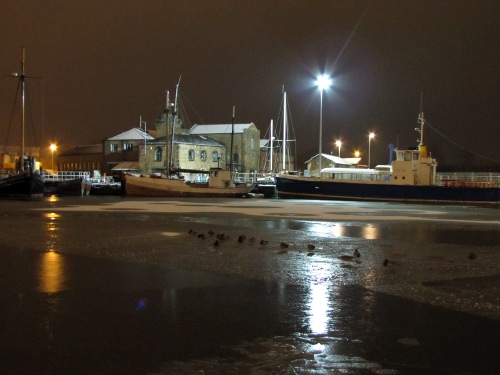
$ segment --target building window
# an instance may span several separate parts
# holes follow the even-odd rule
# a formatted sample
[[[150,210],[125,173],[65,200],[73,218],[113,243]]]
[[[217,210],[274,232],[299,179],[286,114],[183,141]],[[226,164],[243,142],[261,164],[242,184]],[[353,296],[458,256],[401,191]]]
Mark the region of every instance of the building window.
[[[155,147],[155,159],[153,159],[157,162],[163,161],[162,160],[162,149],[161,147],[157,147],[156,149]]]
[[[250,140],[250,149],[253,150],[254,150],[254,140],[252,137]]]
[[[192,149],[190,149],[188,153],[188,157],[189,161],[194,161],[195,159],[195,151]]]
[[[212,162],[217,162],[218,160],[218,153],[217,151],[213,151],[211,157]]]
[[[124,143],[123,146],[123,150],[126,151],[132,151],[133,149],[133,144],[131,143]]]
[[[207,159],[207,152],[204,150],[202,150],[200,155],[201,161],[206,161]]]
[[[110,145],[110,151],[113,152],[117,152],[118,150],[118,144],[112,143]]]

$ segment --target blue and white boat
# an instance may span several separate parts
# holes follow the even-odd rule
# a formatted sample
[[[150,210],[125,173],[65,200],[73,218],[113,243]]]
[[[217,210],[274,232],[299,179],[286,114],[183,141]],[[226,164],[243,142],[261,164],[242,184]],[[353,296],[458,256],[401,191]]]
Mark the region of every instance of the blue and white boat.
[[[476,174],[471,178],[453,178],[441,176],[436,172],[438,162],[429,155],[421,137],[420,143],[418,147],[403,150],[395,149],[395,159],[389,166],[380,166],[373,169],[349,168],[327,168],[321,169],[319,177],[307,177],[282,174],[275,176],[277,190],[280,198],[346,200],[356,200],[423,203],[488,205],[498,206],[500,202],[500,175],[491,173]],[[423,114],[419,114],[420,127],[419,132],[423,135],[424,120]]]

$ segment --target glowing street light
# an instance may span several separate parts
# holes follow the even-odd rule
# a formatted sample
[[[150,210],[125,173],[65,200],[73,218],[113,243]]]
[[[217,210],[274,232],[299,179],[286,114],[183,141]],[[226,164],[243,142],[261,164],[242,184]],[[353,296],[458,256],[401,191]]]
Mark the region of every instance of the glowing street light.
[[[52,165],[51,169],[54,170],[54,153],[57,148],[57,145],[53,144],[51,144],[50,147],[49,147],[52,153]]]
[[[342,142],[339,140],[338,139],[335,143],[339,150],[339,158],[341,155],[341,146]]]
[[[372,131],[370,134],[369,132],[369,151],[368,168],[372,167],[371,166],[371,139],[375,137],[375,135]]]
[[[356,150],[355,152],[354,150],[354,156],[357,158],[361,157],[360,156],[360,151]]]
[[[323,90],[327,89],[331,85],[332,81],[330,77],[325,74],[318,76],[316,81],[316,85],[320,91],[320,113],[319,136],[319,159],[318,164],[319,168],[318,173],[319,177],[321,175],[322,153],[322,120],[323,94]]]

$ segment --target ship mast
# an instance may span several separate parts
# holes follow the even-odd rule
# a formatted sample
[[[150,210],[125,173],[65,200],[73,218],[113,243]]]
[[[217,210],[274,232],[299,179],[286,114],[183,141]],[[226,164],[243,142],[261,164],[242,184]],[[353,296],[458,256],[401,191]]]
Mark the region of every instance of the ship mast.
[[[230,148],[230,154],[231,152],[230,159],[230,164],[229,168],[232,176],[233,170],[233,146],[234,130],[235,112],[235,106],[233,106],[232,117],[232,124]]]
[[[419,134],[420,132],[420,138],[418,141],[419,143],[418,148],[420,152],[421,156],[421,157],[426,158],[428,157],[427,149],[425,145],[424,144],[424,128],[425,122],[423,110],[423,94],[421,94],[421,98],[420,111],[418,118],[418,122],[420,125],[420,127],[415,129]]]
[[[173,151],[174,141],[175,127],[177,122],[178,114],[178,99],[180,82],[182,77],[182,75],[181,75],[178,82],[176,86],[176,92],[174,102],[174,109],[173,118],[172,131],[170,145],[170,151],[168,160],[168,170],[170,171],[174,164],[173,163],[173,157],[174,153]]]
[[[270,146],[269,151],[270,149],[270,154],[269,160],[270,164],[269,169],[272,174],[273,170],[273,146],[274,137],[273,134],[273,121],[271,118],[270,125]]]
[[[420,127],[415,129],[419,134],[420,132],[420,139],[416,140],[419,142],[419,148],[425,145],[424,144],[423,139],[424,141],[424,126],[425,122],[423,110],[423,94],[421,94],[420,112],[419,113],[417,122],[419,123]]]
[[[21,154],[19,160],[20,171],[24,171],[24,165],[25,143],[25,105],[26,85],[25,64],[25,60],[26,56],[25,47],[22,47],[21,71],[21,73],[13,73],[12,76],[19,77],[21,88],[22,113],[22,129],[21,150]]]
[[[166,168],[166,175],[169,176],[170,174],[170,169],[168,165],[168,154],[169,148],[168,141],[170,133],[169,126],[169,113],[170,107],[169,96],[169,92],[167,89],[166,93],[166,97],[165,116],[165,125],[166,129],[165,144],[165,152]]]
[[[285,171],[286,169],[286,162],[287,140],[287,98],[286,91],[284,91],[283,94],[283,128],[282,159],[282,170]]]

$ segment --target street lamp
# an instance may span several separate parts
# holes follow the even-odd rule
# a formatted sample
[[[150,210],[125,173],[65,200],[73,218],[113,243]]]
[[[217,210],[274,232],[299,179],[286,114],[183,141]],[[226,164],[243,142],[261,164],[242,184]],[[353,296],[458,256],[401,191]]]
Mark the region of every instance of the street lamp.
[[[372,131],[370,134],[369,132],[369,151],[368,168],[372,167],[371,166],[371,139],[375,137],[375,135]]]
[[[319,177],[321,175],[322,153],[322,118],[323,96],[323,90],[328,88],[331,84],[331,78],[325,74],[318,76],[316,81],[316,85],[320,91],[320,110],[319,145],[319,156],[318,166],[319,168],[318,173]]]
[[[356,150],[355,152],[354,150],[354,156],[357,158],[361,157],[360,156],[360,151]]]
[[[336,141],[336,146],[338,147],[339,151],[339,158],[341,155],[341,145],[343,143],[339,140]]]
[[[57,145],[53,144],[51,144],[50,147],[49,147],[52,153],[52,165],[51,169],[54,170],[54,153],[57,148]]]

